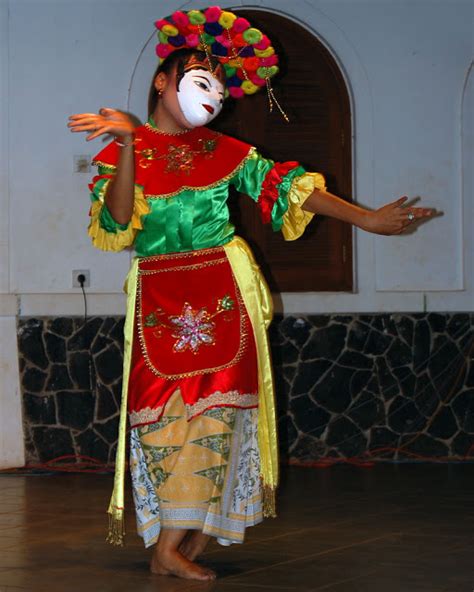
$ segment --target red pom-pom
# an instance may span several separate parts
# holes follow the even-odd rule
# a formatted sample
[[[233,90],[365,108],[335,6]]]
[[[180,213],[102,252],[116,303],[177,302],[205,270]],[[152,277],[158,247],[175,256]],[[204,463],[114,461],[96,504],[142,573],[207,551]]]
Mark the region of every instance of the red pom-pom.
[[[275,53],[273,55],[266,58],[260,58],[260,65],[263,67],[270,67],[278,64],[278,57]]]
[[[218,21],[222,13],[222,9],[217,6],[213,6],[208,8],[204,11],[204,14],[206,18],[206,22],[209,23],[213,23]]]
[[[161,43],[156,46],[156,54],[162,59],[164,59],[169,56],[172,51],[172,49],[170,45]]]
[[[243,59],[245,69],[249,72],[252,71],[256,71],[260,66],[260,58],[254,57],[249,57]]]
[[[171,24],[165,19],[160,19],[155,22],[155,27],[160,30],[164,27],[163,26]]]
[[[248,20],[242,17],[238,17],[235,21],[233,25],[232,30],[236,32],[237,33],[241,33],[250,28],[250,24]]]
[[[236,99],[238,98],[242,98],[245,94],[242,88],[240,87],[228,87],[229,95]]]
[[[176,11],[172,16],[172,19],[175,25],[176,25],[182,30],[187,28],[189,24],[189,17],[184,12],[180,11]]]
[[[255,48],[262,51],[268,48],[271,44],[270,39],[265,35],[264,34],[260,42],[259,43],[254,45],[254,49]]]
[[[243,38],[242,34],[238,34],[233,37],[232,38],[232,42],[235,47],[244,47],[248,45],[247,41]]]
[[[250,73],[249,76],[249,78],[253,84],[257,85],[258,86],[264,86],[267,84],[266,83],[265,79],[263,79],[255,73]]]

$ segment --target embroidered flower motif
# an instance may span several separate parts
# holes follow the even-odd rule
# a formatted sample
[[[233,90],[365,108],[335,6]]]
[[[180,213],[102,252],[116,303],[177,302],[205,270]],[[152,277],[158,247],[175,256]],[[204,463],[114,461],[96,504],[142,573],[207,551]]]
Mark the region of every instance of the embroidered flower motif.
[[[218,300],[218,304],[216,312],[227,311],[233,310],[235,305],[234,301],[229,295],[225,295],[224,297]]]
[[[184,173],[189,175],[194,166],[193,162],[194,158],[194,152],[189,145],[176,146],[170,145],[166,156],[167,164],[164,172],[171,172]]]
[[[235,306],[235,301],[227,294],[217,300],[217,305],[215,311],[211,314],[204,307],[197,311],[192,308],[191,304],[185,301],[181,314],[171,316],[159,308],[143,317],[143,325],[147,328],[154,328],[153,334],[156,338],[160,338],[163,333],[163,329],[172,330],[172,337],[179,339],[173,346],[174,352],[182,352],[189,349],[196,355],[201,345],[212,345],[216,342],[214,334],[215,324],[212,319],[221,314],[226,321],[230,320],[228,313],[234,310]]]
[[[189,175],[195,167],[194,160],[195,156],[200,155],[207,159],[212,158],[217,146],[217,140],[213,138],[198,140],[198,149],[193,149],[189,144],[173,145],[169,145],[167,153],[159,155],[157,148],[147,148],[135,151],[139,156],[139,166],[145,169],[149,168],[154,160],[166,160],[166,164],[164,172]]]
[[[178,339],[173,348],[177,353],[189,349],[196,354],[200,346],[204,344],[210,345],[215,343],[214,333],[215,323],[212,322],[208,313],[205,308],[195,311],[189,303],[185,303],[181,315],[170,317],[170,322],[176,327],[177,331],[172,335]]]

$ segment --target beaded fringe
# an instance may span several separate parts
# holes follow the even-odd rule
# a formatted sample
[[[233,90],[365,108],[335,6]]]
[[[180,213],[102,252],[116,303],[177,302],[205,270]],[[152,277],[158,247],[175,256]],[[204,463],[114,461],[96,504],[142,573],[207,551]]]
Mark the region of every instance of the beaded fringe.
[[[108,533],[106,539],[107,542],[113,545],[118,546],[123,546],[124,544],[125,529],[124,520],[123,510],[119,512],[115,511],[114,514],[109,513],[109,522]]]

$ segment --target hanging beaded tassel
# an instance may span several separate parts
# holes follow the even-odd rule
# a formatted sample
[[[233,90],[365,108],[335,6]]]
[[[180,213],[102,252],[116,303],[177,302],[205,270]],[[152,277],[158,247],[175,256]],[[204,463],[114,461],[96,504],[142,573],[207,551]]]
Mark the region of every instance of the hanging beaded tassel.
[[[269,110],[271,114],[273,111],[273,106],[275,103],[280,112],[287,123],[291,122],[290,121],[287,115],[279,103],[274,94],[271,84],[270,80],[267,76],[266,81],[267,93],[269,104]]]

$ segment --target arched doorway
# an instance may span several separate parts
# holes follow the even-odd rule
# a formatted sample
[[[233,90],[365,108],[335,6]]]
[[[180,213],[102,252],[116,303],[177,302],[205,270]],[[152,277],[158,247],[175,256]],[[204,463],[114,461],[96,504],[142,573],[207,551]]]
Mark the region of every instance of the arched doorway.
[[[243,9],[235,11],[268,34],[281,57],[280,70],[274,89],[277,97],[290,119],[290,124],[286,123],[276,108],[270,115],[266,93],[262,92],[239,101],[226,101],[226,107],[215,123],[215,128],[255,145],[266,156],[278,161],[298,160],[309,170],[324,173],[328,184],[328,190],[350,201],[352,185],[351,116],[349,96],[343,76],[335,60],[320,41],[300,25],[277,14],[264,11]],[[285,242],[280,234],[261,224],[253,202],[247,198],[236,196],[233,209],[238,231],[251,244],[271,286],[273,291],[297,292],[304,291],[352,291],[352,231],[349,225],[335,220],[315,217],[303,236],[295,242]]]

